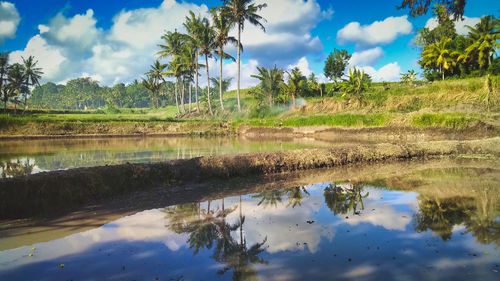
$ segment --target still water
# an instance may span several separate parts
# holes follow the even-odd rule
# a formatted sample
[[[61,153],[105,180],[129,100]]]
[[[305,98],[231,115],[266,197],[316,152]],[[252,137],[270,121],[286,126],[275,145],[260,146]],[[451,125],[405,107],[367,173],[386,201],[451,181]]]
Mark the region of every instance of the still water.
[[[292,183],[283,183],[281,188],[253,188],[250,193],[242,191],[241,195],[221,197],[210,200],[147,210],[105,222],[102,226],[62,237],[44,237],[45,241],[18,247],[3,249],[0,253],[0,280],[334,280],[500,280],[500,172],[496,164],[474,165],[460,163],[449,166],[440,163],[434,165],[378,167],[372,170],[328,171],[306,178],[310,184],[296,186]],[[369,175],[363,181],[351,180],[328,181],[329,175],[342,174],[349,177],[357,173]]]
[[[91,139],[63,139],[0,141],[0,177],[13,177],[46,171],[60,170],[79,167],[85,167],[129,163],[145,163],[156,162],[174,159],[182,159],[208,155],[271,151],[277,150],[307,148],[326,146],[326,143],[309,139],[297,139],[291,138],[276,140],[277,139],[268,140],[221,137],[206,138],[194,137],[174,137],[160,138],[152,137],[148,138],[113,138]]]

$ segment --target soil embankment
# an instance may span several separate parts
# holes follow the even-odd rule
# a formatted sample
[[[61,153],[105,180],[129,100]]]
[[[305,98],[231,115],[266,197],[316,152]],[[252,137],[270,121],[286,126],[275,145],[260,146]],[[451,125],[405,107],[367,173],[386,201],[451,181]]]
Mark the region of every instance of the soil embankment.
[[[439,141],[408,144],[380,144],[321,149],[312,149],[202,157],[184,160],[177,160],[152,164],[130,164],[100,167],[82,168],[60,171],[41,173],[18,178],[0,179],[0,218],[19,218],[73,208],[95,201],[134,191],[143,190],[160,186],[171,187],[186,183],[198,183],[210,179],[225,179],[233,177],[270,174],[293,171],[332,167],[355,163],[371,163],[380,161],[395,160],[466,154],[491,154],[500,157],[500,137],[480,140],[466,141]]]

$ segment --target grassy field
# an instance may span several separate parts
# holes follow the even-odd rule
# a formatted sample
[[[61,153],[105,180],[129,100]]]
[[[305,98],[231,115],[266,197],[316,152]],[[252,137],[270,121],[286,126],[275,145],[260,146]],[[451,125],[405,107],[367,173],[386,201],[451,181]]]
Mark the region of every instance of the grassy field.
[[[348,101],[348,97],[342,97],[342,93],[336,92],[325,93],[325,97],[305,97],[302,105],[295,110],[283,105],[268,110],[259,118],[250,118],[257,102],[249,93],[249,89],[243,89],[241,93],[242,113],[237,112],[236,90],[229,91],[224,94],[225,113],[220,112],[217,93],[213,96],[216,116],[212,117],[206,113],[202,114],[189,114],[176,118],[177,110],[175,106],[156,109],[122,109],[110,111],[96,110],[83,111],[71,110],[32,110],[22,114],[0,114],[0,134],[5,134],[5,128],[31,123],[58,123],[62,124],[81,123],[115,123],[149,123],[231,123],[231,127],[236,128],[241,124],[256,126],[331,126],[354,127],[391,126],[408,126],[421,128],[432,127],[441,127],[463,129],[481,122],[500,126],[500,76],[491,76],[492,92],[487,91],[486,77],[455,80],[438,81],[431,83],[420,82],[413,85],[406,85],[399,83],[373,83],[371,88],[366,92],[362,103]]]

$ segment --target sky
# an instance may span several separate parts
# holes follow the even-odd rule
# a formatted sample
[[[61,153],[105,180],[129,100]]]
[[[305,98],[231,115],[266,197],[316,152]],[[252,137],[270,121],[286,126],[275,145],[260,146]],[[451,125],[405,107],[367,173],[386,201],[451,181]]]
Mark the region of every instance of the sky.
[[[44,73],[42,82],[64,83],[77,77],[90,77],[103,85],[109,86],[118,83],[130,83],[136,79],[140,80],[156,58],[162,34],[166,31],[184,31],[182,24],[189,10],[206,17],[210,8],[221,5],[222,1],[216,0],[203,1],[193,0],[85,0],[10,0],[0,2],[0,51],[10,51],[10,63],[20,62],[29,55],[34,55]],[[257,72],[256,68],[277,66],[288,70],[296,66],[307,76],[314,71],[322,83],[328,81],[322,73],[326,57],[335,49],[347,49],[352,55],[348,67],[359,67],[372,76],[374,81],[398,81],[401,73],[412,69],[422,72],[417,63],[420,51],[413,43],[416,31],[426,26],[432,28],[437,25],[432,13],[414,18],[408,15],[408,11],[395,8],[402,0],[354,0],[350,1],[332,0],[256,0],[257,5],[265,2],[269,5],[259,13],[265,18],[266,33],[247,23],[242,34],[243,51],[241,70],[242,88],[251,87],[259,82],[250,76]],[[467,2],[464,21],[457,22],[457,33],[466,34],[464,25],[475,25],[483,15],[494,15],[498,17],[500,13],[500,0],[476,0]],[[223,65],[224,76],[234,78],[230,88],[236,88],[236,63],[228,60]],[[219,66],[215,59],[210,59],[209,63],[211,74],[219,74]],[[236,47],[227,45],[227,51],[236,58]],[[200,79],[201,86],[207,80],[203,75]],[[232,33],[236,37],[236,29]]]

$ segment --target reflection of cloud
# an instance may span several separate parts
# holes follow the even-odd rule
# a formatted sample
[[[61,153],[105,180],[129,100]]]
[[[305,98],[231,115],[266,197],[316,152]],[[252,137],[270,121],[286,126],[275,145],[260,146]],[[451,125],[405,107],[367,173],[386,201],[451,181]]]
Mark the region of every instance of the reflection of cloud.
[[[291,206],[287,207],[287,201],[284,196],[282,204],[278,204],[276,208],[272,207],[265,208],[257,205],[258,200],[245,201],[242,205],[244,212],[246,215],[244,227],[246,237],[249,245],[257,242],[261,242],[263,238],[267,236],[267,252],[274,253],[281,251],[299,249],[303,250],[307,247],[312,254],[318,250],[318,245],[322,237],[326,237],[331,240],[335,231],[332,226],[323,226],[318,222],[311,224],[305,222],[309,220],[314,220],[314,213],[318,211],[324,204],[322,196],[315,196],[311,194],[311,197],[304,199],[299,207],[292,208]],[[308,192],[314,192],[314,190],[319,190],[316,185],[307,188]],[[237,219],[237,212],[235,212],[228,218],[233,219]]]
[[[176,251],[186,244],[187,238],[187,234],[176,234],[164,225],[169,222],[165,218],[165,213],[158,209],[138,213],[134,215],[124,217],[101,227],[48,242],[40,243],[33,246],[37,249],[35,254],[37,262],[51,260],[68,255],[82,252],[92,247],[97,243],[104,243],[123,240],[132,241],[140,241],[159,242],[164,244],[172,251]],[[0,265],[15,260],[18,262],[10,264],[13,267],[30,263],[30,260],[20,258],[29,253],[32,246],[27,246],[19,248],[5,251],[0,256]]]
[[[368,192],[370,193],[369,197],[363,200],[365,210],[359,215],[349,216],[349,219],[342,218],[344,222],[350,225],[357,225],[361,223],[369,223],[375,226],[381,226],[389,230],[399,230],[403,231],[410,222],[411,220],[411,215],[405,212],[399,212],[394,209],[392,205],[406,202],[405,196],[404,192],[399,194],[403,197],[397,197],[397,199],[389,202],[385,201],[379,202],[383,192],[380,189],[366,188],[362,191],[362,195]],[[416,195],[409,193],[409,198]]]
[[[350,270],[341,276],[351,278],[358,278],[371,274],[376,271],[376,268],[374,266],[366,265],[360,265],[362,266],[354,267],[356,268]]]

